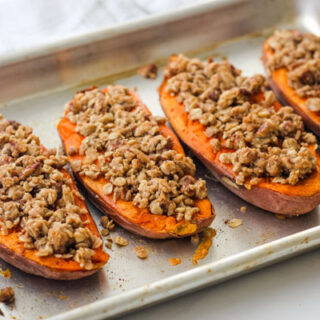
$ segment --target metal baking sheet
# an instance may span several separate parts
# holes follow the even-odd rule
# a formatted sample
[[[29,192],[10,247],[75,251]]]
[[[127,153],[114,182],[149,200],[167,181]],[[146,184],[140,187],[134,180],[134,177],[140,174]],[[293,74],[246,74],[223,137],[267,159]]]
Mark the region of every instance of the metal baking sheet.
[[[135,74],[137,66],[153,62],[163,64],[171,53],[185,52],[190,56],[211,57],[218,59],[227,58],[247,74],[264,73],[260,59],[262,41],[277,27],[288,27],[320,33],[320,6],[318,1],[260,0],[241,1],[215,1],[207,2],[165,15],[159,15],[59,43],[52,47],[40,48],[0,60],[0,93],[1,111],[5,117],[30,125],[46,147],[59,146],[59,140],[55,127],[63,111],[63,106],[73,95],[76,90],[94,84],[102,86],[118,82],[131,88],[136,87],[139,94],[154,114],[162,115],[157,90],[162,78],[161,71],[157,80],[146,80]],[[9,280],[0,276],[0,287],[11,285],[16,291],[16,302],[14,307],[0,306],[6,319],[103,319],[125,313],[206,286],[211,285],[314,248],[320,245],[319,208],[301,217],[281,220],[269,213],[250,205],[234,195],[214,180],[203,166],[197,161],[197,175],[207,180],[209,196],[215,207],[217,216],[212,225],[218,233],[207,257],[196,266],[192,265],[192,256],[195,250],[189,239],[155,241],[135,236],[117,226],[115,233],[129,239],[128,247],[107,249],[111,259],[100,272],[86,279],[66,282],[48,280],[26,274],[1,261],[0,265],[3,270],[9,268],[12,274]],[[149,258],[142,261],[136,257],[133,248],[137,245],[144,245],[149,251]],[[233,218],[242,218],[243,226],[231,230],[224,222]],[[171,266],[167,259],[171,257],[181,257],[181,265]],[[89,204],[91,212],[98,223],[101,213]],[[247,213],[240,212],[241,206],[247,206]]]

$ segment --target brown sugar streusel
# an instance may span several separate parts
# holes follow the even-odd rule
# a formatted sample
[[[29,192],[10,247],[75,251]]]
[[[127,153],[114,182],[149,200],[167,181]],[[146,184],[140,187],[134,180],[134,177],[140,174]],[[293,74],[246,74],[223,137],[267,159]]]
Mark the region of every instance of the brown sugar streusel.
[[[306,104],[311,111],[320,111],[320,37],[309,33],[304,34],[296,30],[278,30],[268,39],[268,43],[274,54],[268,59],[267,66],[270,72],[271,71],[281,68],[286,68],[288,71],[288,83],[290,87],[294,88],[300,97],[304,98],[308,98]]]
[[[165,119],[155,116],[151,116],[138,99],[125,88],[121,86],[109,86],[106,92],[93,88],[77,93],[72,101],[66,105],[66,115],[70,121],[76,124],[76,132],[85,137],[79,150],[79,154],[85,156],[83,161],[78,160],[72,162],[72,167],[78,174],[94,179],[104,177],[107,181],[103,188],[104,193],[113,197],[114,202],[120,199],[127,201],[132,201],[134,205],[140,208],[148,208],[152,214],[174,216],[178,222],[183,219],[190,221],[199,210],[195,203],[196,200],[206,198],[207,194],[205,181],[195,178],[195,165],[191,159],[173,150],[173,143],[170,137],[163,136],[160,131],[160,126],[165,123]]]
[[[265,78],[261,75],[246,77],[241,75],[241,71],[237,69],[227,61],[215,62],[211,59],[206,62],[202,62],[198,59],[189,59],[181,54],[170,62],[165,72],[165,76],[168,80],[166,90],[173,96],[177,96],[178,102],[183,103],[190,120],[199,121],[205,128],[205,132],[210,141],[214,153],[218,153],[220,162],[231,166],[236,175],[236,183],[248,187],[259,183],[262,178],[270,178],[276,183],[296,185],[316,168],[317,161],[309,146],[315,144],[316,140],[314,135],[304,131],[304,125],[301,117],[293,112],[292,107],[282,107],[277,111],[273,105],[275,98],[273,92],[265,90]],[[258,103],[254,101],[253,97],[262,91],[264,92],[264,100]]]
[[[82,198],[80,194],[72,188],[72,181],[68,175],[64,174],[62,170],[67,161],[66,157],[57,155],[54,150],[46,152],[40,143],[39,138],[34,135],[30,127],[21,125],[14,121],[9,121],[0,116],[0,206],[1,232],[5,235],[20,227],[19,239],[23,242],[25,249],[33,249],[37,251],[37,255],[42,257],[53,256],[64,259],[73,259],[88,270],[92,268],[92,257],[96,251],[92,250],[101,246],[102,241],[86,227],[86,221],[81,221],[80,214],[87,213],[87,210],[76,205],[74,196]]]

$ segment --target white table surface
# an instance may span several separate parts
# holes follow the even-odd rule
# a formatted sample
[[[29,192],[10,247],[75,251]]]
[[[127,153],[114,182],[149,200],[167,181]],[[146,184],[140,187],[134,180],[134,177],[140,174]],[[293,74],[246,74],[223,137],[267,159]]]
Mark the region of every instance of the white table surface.
[[[266,268],[200,291],[130,314],[121,318],[123,320],[165,320],[169,319],[180,320],[273,320],[303,320],[320,319],[320,251],[318,250]]]
[[[320,251],[315,251],[287,261],[198,292],[187,295],[173,300],[123,317],[122,320],[171,319],[179,320],[210,319],[238,319],[320,319]],[[195,0],[92,0],[57,0],[53,1],[37,0],[0,0],[0,55],[9,55],[22,50],[47,43],[53,43],[57,40],[90,31],[100,29],[115,23],[158,12],[195,2]]]

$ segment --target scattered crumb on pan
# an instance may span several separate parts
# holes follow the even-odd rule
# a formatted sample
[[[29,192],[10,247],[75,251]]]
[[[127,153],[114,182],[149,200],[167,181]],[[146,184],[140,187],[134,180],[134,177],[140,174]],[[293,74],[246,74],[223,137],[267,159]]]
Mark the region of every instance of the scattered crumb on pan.
[[[112,247],[112,245],[113,241],[111,237],[110,236],[106,239],[105,246],[109,249],[113,248]]]
[[[148,253],[146,249],[144,247],[140,246],[137,246],[134,248],[136,256],[141,259],[146,259],[148,257]]]
[[[3,302],[7,304],[13,303],[15,299],[15,293],[13,288],[11,287],[7,287],[0,290],[0,302]]]
[[[201,238],[202,238],[200,243],[197,248],[192,258],[193,264],[196,265],[198,264],[198,260],[204,259],[207,255],[211,246],[212,246],[212,238],[216,235],[216,231],[210,227],[208,228],[202,232]]]
[[[158,69],[156,65],[154,64],[150,64],[142,67],[138,70],[138,74],[147,79],[155,79],[157,76]]]
[[[113,240],[115,244],[116,243],[119,246],[126,246],[128,245],[128,241],[124,238],[120,236],[115,236]]]
[[[242,219],[235,218],[235,219],[230,220],[228,224],[230,228],[236,228],[242,225],[243,224]]]
[[[171,265],[174,266],[181,264],[181,260],[180,258],[176,258],[172,257],[173,258],[169,258],[168,260]]]
[[[105,237],[109,235],[110,233],[111,232],[107,229],[103,228],[102,230],[101,228],[101,235]]]
[[[101,216],[100,223],[102,227],[103,227],[100,232],[101,232],[101,235],[106,238],[105,245],[109,250],[110,248],[111,250],[113,241],[110,235],[110,232],[114,230],[115,226],[113,220],[107,216],[103,216],[102,218]],[[121,247],[121,244],[117,244],[120,245]],[[126,245],[128,244],[123,244]],[[120,241],[121,243],[121,240]]]
[[[113,230],[115,226],[113,220],[107,216],[102,216],[100,220],[101,226],[105,229],[109,231],[112,231]]]
[[[240,209],[241,212],[245,213],[247,211],[247,207],[246,206],[242,206]]]

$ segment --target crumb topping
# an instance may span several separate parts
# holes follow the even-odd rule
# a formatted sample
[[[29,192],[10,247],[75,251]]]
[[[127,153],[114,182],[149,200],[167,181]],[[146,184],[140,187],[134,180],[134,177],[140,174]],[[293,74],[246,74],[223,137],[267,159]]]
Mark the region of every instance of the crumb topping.
[[[274,53],[272,57],[268,61],[267,66],[270,71],[280,68],[286,68],[288,71],[288,76],[289,86],[295,89],[299,96],[303,98],[308,98],[307,105],[311,111],[320,111],[320,38],[310,33],[306,33],[304,34],[296,30],[278,30],[268,39],[268,43]]]
[[[144,106],[125,88],[121,86],[110,86],[106,92],[93,88],[76,94],[73,100],[66,107],[66,115],[70,121],[76,124],[76,132],[85,137],[79,150],[72,149],[72,154],[80,154],[84,159],[71,162],[73,169],[79,174],[93,179],[104,178],[108,181],[103,188],[103,192],[107,195],[112,195],[114,200],[122,199],[126,201],[132,201],[134,205],[140,208],[148,208],[152,214],[174,216],[178,222],[183,219],[190,221],[195,213],[199,212],[199,208],[195,204],[195,200],[205,198],[207,194],[205,181],[195,178],[195,165],[191,159],[173,150],[173,144],[170,137],[166,137],[161,134],[159,125],[164,124],[165,119],[148,114]]]
[[[275,98],[273,92],[264,90],[265,80],[261,74],[250,77],[241,76],[241,71],[237,69],[227,61],[215,62],[211,59],[206,62],[202,62],[198,59],[189,59],[180,55],[170,62],[165,74],[168,80],[166,90],[173,96],[177,96],[178,102],[183,103],[190,120],[199,121],[205,128],[205,132],[210,141],[214,153],[219,154],[219,159],[223,164],[231,165],[236,175],[236,183],[250,188],[253,185],[258,184],[263,177],[269,177],[276,183],[295,185],[314,170],[317,162],[315,157],[308,146],[316,143],[315,135],[305,132],[302,118],[293,112],[292,107],[283,107],[277,111],[273,105]],[[254,99],[255,95],[264,91],[264,101],[257,103]]]
[[[87,269],[92,269],[92,257],[95,253],[94,249],[101,246],[102,241],[85,226],[86,222],[81,219],[80,215],[88,211],[75,205],[75,196],[82,198],[80,194],[72,188],[72,180],[61,170],[66,164],[66,157],[57,155],[55,150],[45,151],[40,142],[39,138],[34,135],[30,127],[21,125],[14,121],[9,121],[0,116],[0,204],[1,232],[5,235],[18,228],[19,232],[19,239],[23,242],[25,249],[37,249],[37,255],[44,257],[53,255],[59,258],[74,260]]]

